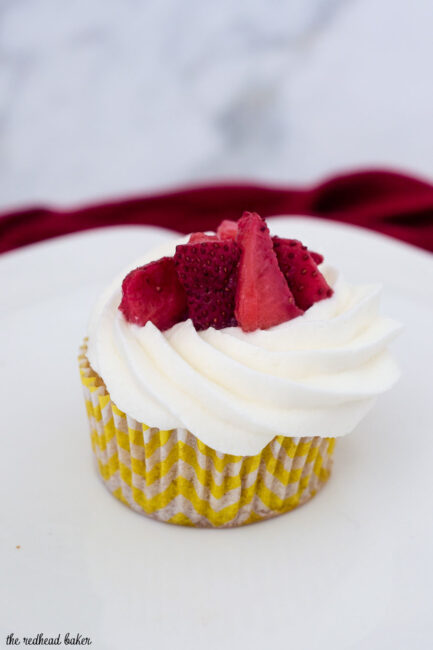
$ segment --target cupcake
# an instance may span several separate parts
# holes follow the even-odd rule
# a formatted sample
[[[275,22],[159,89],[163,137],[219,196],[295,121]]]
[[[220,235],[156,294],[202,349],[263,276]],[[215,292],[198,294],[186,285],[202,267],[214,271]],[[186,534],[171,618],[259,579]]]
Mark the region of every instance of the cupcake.
[[[215,234],[196,233],[153,251],[134,264],[109,286],[95,306],[79,360],[93,448],[99,474],[111,494],[134,510],[164,522],[201,527],[232,527],[263,520],[289,511],[311,499],[329,479],[335,439],[351,432],[369,411],[377,395],[390,388],[398,378],[398,370],[386,348],[400,326],[379,314],[380,285],[351,286],[318,254],[299,241],[272,236],[265,221],[255,213],[245,213],[237,222],[223,221]]]

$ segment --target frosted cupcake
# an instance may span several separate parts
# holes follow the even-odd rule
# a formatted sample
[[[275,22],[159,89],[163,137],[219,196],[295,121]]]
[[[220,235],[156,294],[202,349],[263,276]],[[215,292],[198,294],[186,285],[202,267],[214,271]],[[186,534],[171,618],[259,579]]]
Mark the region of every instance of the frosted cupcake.
[[[165,522],[195,526],[224,527],[243,525],[282,514],[310,500],[325,483],[330,473],[335,439],[352,431],[371,408],[376,396],[393,386],[399,373],[386,348],[400,326],[379,314],[380,286],[353,286],[344,281],[333,268],[323,263],[323,257],[296,240],[272,237],[264,220],[254,213],[245,213],[238,222],[223,222],[214,235],[195,233],[149,254],[105,291],[95,308],[79,360],[90,424],[92,445],[100,475],[112,494],[135,511]]]

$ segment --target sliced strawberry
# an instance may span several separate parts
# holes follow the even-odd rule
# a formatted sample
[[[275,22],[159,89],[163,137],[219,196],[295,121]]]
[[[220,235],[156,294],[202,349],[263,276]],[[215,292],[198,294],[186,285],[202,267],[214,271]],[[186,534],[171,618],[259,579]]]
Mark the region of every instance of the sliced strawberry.
[[[309,251],[310,254],[313,260],[316,264],[316,265],[320,265],[324,260],[324,256],[319,253],[313,251]]]
[[[276,255],[273,249],[273,243],[266,224],[257,213],[245,212],[238,223],[238,235],[237,242],[241,249],[241,256],[239,267],[235,314],[238,322],[244,331],[253,331],[257,329],[266,329],[299,316],[303,312],[296,306],[293,296],[279,267]]]
[[[207,241],[214,241],[218,239],[219,238],[215,235],[208,235],[205,233],[201,232],[191,233],[188,243],[193,243],[191,244],[199,243]]]
[[[324,260],[324,256],[321,254],[307,249],[312,258],[316,264],[317,265],[321,264]],[[281,238],[275,236],[271,238],[274,240],[272,241],[278,241],[281,246],[288,245],[290,246],[292,242],[298,242],[298,240]]]
[[[328,285],[325,279],[318,269],[312,255],[300,241],[284,239],[277,237],[273,237],[274,249],[278,259],[278,264],[284,275],[295,299],[297,305],[305,311],[314,303],[333,295],[333,289]]]
[[[196,329],[201,330],[210,327],[217,329],[237,325],[234,313],[237,269],[240,253],[239,246],[233,241],[204,241],[195,244],[177,245],[174,258],[177,273],[187,295],[188,313],[193,322]]]
[[[185,291],[177,276],[173,258],[165,257],[131,271],[124,279],[122,285],[122,300],[119,307],[127,321],[143,327],[148,321],[152,321],[154,325],[163,331],[169,328],[186,317],[187,304]]]
[[[238,232],[238,224],[236,221],[228,220],[223,220],[218,227],[217,231],[217,235],[221,240],[230,239],[236,240]]]

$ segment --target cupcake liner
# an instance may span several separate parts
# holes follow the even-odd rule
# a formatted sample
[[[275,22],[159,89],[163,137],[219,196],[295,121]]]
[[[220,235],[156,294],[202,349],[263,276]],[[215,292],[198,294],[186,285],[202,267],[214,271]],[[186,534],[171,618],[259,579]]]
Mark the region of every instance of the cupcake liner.
[[[90,429],[92,446],[99,473],[109,491],[118,499],[137,512],[168,523],[200,527],[230,527],[243,525],[270,518],[291,510],[311,499],[326,482],[330,474],[335,438],[277,436],[256,456],[236,456],[214,451],[186,429],[161,430],[137,421],[118,409],[111,399],[102,379],[93,371],[86,357],[87,347],[85,342],[80,349],[79,365]]]

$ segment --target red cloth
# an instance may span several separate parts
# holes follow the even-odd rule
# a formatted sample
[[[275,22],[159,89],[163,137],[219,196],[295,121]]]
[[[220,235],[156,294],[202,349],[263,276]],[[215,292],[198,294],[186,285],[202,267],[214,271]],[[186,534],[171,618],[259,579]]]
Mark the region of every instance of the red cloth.
[[[0,217],[0,253],[35,242],[77,231],[113,225],[140,224],[158,225],[185,233],[213,229],[223,218],[237,219],[244,210],[258,211],[263,217],[282,214],[311,215],[365,227],[433,251],[433,185],[401,174],[382,171],[365,171],[336,177],[315,186],[302,189],[275,187],[253,184],[239,184],[204,186],[161,194],[95,205],[75,210],[57,210],[41,207],[11,212]]]

